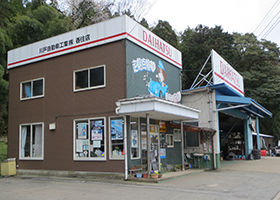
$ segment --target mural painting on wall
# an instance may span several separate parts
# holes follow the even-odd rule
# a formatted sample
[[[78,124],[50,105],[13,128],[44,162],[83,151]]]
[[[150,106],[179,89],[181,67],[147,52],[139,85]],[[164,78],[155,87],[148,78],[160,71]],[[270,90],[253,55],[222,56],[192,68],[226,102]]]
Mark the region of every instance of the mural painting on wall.
[[[143,77],[143,82],[144,80],[148,91],[151,96],[153,96],[165,99],[169,101],[176,102],[180,102],[181,100],[181,92],[179,91],[173,94],[169,94],[169,87],[166,83],[165,80],[167,79],[167,75],[165,71],[165,68],[161,60],[158,60],[158,64],[151,60],[143,58],[138,58],[132,61],[132,65],[134,73],[135,74],[139,72],[146,71],[146,73]],[[153,78],[149,77],[153,75]]]

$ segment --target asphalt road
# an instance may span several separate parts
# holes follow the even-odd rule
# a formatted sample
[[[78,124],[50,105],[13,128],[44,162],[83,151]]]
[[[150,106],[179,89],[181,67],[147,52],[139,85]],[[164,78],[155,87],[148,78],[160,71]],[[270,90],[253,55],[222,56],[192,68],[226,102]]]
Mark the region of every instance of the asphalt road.
[[[128,181],[117,182],[113,183],[84,181],[80,179],[67,178],[31,177],[21,176],[0,178],[0,199],[10,200],[22,199],[26,200],[65,199],[69,200],[74,199],[115,199],[127,200],[130,199],[137,200],[158,199],[162,200],[179,199],[188,199],[217,200],[250,199],[259,200],[280,199],[280,157],[262,157],[262,160],[250,161],[225,161],[221,169],[214,171],[206,171],[176,178],[159,183],[140,183]]]

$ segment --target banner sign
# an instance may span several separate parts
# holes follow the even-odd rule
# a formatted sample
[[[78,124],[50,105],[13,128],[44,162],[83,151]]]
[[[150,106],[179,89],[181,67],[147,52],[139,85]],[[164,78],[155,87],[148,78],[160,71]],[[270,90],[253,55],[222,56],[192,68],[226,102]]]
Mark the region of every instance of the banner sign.
[[[216,52],[213,49],[212,52],[212,64],[213,76],[213,80],[214,84],[225,83],[235,90],[236,91],[243,96],[244,96],[244,84],[243,77],[229,64]]]
[[[114,18],[109,20],[69,32],[50,38],[28,45],[12,50],[8,52],[8,69],[26,64],[31,63],[74,52],[116,41],[127,39],[179,68],[182,69],[181,56],[181,52],[132,19],[125,15]],[[149,64],[148,60],[144,61]]]

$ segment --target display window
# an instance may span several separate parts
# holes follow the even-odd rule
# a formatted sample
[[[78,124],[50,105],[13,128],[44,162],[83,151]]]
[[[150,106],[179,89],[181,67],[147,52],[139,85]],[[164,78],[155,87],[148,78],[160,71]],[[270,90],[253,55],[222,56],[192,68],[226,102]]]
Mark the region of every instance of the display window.
[[[131,118],[130,125],[131,135],[130,139],[131,137],[131,159],[136,159],[140,158],[140,140],[139,123],[139,119],[137,118]]]
[[[105,69],[105,65],[101,65],[103,66],[98,66],[80,70],[74,71],[74,91],[79,91],[83,90],[94,89],[98,88],[105,87],[106,83]]]
[[[32,124],[28,124],[20,125],[20,159],[22,159],[43,160],[44,139],[43,123],[34,123]]]
[[[21,100],[23,100],[35,98],[39,98],[44,96],[44,79],[42,78],[38,78],[40,79],[36,79],[23,82],[21,84],[20,90],[21,94],[20,96]]]
[[[74,123],[74,160],[106,160],[106,142],[105,144],[106,139],[105,118],[93,118],[89,119],[83,119],[75,120]]]
[[[123,117],[110,117],[110,158],[113,159],[124,159],[124,121]]]

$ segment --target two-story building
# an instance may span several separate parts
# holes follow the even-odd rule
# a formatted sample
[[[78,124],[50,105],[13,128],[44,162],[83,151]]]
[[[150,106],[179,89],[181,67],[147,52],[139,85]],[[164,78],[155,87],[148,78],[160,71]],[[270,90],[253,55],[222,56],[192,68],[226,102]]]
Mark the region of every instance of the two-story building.
[[[190,136],[194,131],[196,139],[202,130],[194,127],[190,129],[184,128],[184,122],[198,121],[199,110],[181,104],[181,53],[176,49],[127,16],[122,16],[21,47],[8,52],[8,67],[10,80],[8,156],[17,158],[17,169],[72,171],[115,172],[127,174],[129,169],[135,166],[140,166],[147,171],[158,170],[167,164],[179,164],[184,162],[184,148],[191,147],[191,142],[183,143],[188,134],[182,130],[191,130]],[[146,153],[149,148],[151,153]]]

